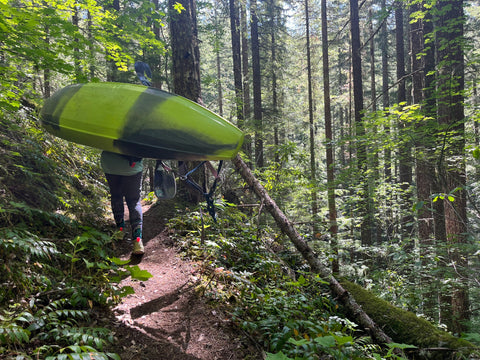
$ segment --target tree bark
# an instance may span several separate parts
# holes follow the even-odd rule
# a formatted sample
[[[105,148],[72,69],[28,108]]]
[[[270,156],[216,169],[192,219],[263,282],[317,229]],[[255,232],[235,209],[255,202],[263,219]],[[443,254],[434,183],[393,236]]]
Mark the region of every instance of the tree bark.
[[[200,56],[198,44],[196,13],[196,4],[195,0],[168,0],[170,12],[170,30],[171,34],[173,89],[175,93],[198,103],[202,104],[201,93],[200,68]],[[181,199],[194,203],[198,203],[201,199],[202,194],[181,182],[178,191]],[[188,168],[195,168],[196,162],[179,162],[179,171],[180,175],[186,174]],[[173,7],[177,2],[182,4],[184,8],[179,14]],[[196,182],[201,184],[201,172],[197,171],[193,175]]]
[[[338,240],[337,236],[338,230],[335,195],[334,156],[334,138],[332,128],[332,117],[331,108],[330,87],[329,64],[328,44],[327,7],[326,0],[322,0],[321,4],[322,34],[322,49],[324,96],[325,138],[326,136],[326,154],[327,176],[327,195],[329,214],[329,231],[331,238],[331,248],[333,257],[332,266],[332,271],[334,275],[340,273],[338,253]]]
[[[412,170],[413,164],[411,152],[411,146],[407,140],[409,131],[411,131],[409,124],[400,121],[398,125],[402,139],[399,151],[399,172],[400,188],[402,189],[401,202],[402,214],[402,232],[406,240],[412,237],[413,225],[413,218],[411,214],[412,203],[411,198],[410,187],[412,183]],[[405,65],[404,22],[403,2],[398,2],[395,9],[396,35],[396,45],[397,75],[398,86],[397,99],[400,108],[406,105]],[[413,240],[407,243],[406,249],[412,250],[414,246]]]
[[[307,71],[308,101],[309,123],[310,164],[310,175],[311,197],[311,202],[310,200],[313,223],[313,232],[316,233],[318,232],[317,216],[318,212],[317,187],[316,178],[316,169],[315,146],[315,131],[313,103],[312,74],[311,59],[310,36],[309,13],[309,4],[308,0],[305,0],[306,38]]]
[[[215,40],[216,44],[215,45],[216,60],[217,80],[216,78],[217,86],[217,94],[218,114],[223,117],[223,91],[221,71],[221,59],[220,55],[221,49],[220,43],[221,35],[219,29],[220,25],[218,21],[218,17],[217,8],[221,4],[217,3],[214,8],[215,28]]]
[[[432,255],[434,240],[432,204],[431,200],[434,169],[431,165],[432,161],[431,152],[432,146],[431,139],[434,137],[430,130],[433,127],[425,110],[424,102],[425,76],[424,68],[425,64],[424,49],[424,36],[423,21],[419,19],[411,23],[410,40],[412,72],[412,103],[422,105],[421,112],[424,116],[423,120],[416,124],[415,159],[417,199],[417,216],[420,256],[423,268],[428,268],[430,265],[429,260]],[[429,274],[425,275],[420,275],[420,285],[422,289],[423,304],[423,312],[431,318],[435,319],[436,297],[431,294],[436,292],[436,287]],[[411,15],[423,9],[423,3],[417,3],[411,5],[409,10]]]
[[[381,30],[380,34],[381,38],[382,77],[382,100],[383,110],[387,111],[390,106],[389,87],[389,77],[388,54],[388,41],[387,22],[388,16],[386,4],[386,0],[381,0],[381,11],[385,18],[382,22]],[[384,162],[384,182],[389,185],[392,181],[392,156],[390,148],[386,147],[383,152]],[[393,215],[391,207],[387,206],[385,217],[385,231],[387,238],[391,238],[393,234]],[[391,136],[391,125],[388,119],[384,126],[385,137],[389,139]]]
[[[170,12],[170,22],[172,58],[173,91],[177,94],[185,97],[195,102],[201,102],[200,62],[200,56],[198,44],[198,36],[196,16],[196,5],[195,0],[168,0]],[[179,13],[174,10],[174,6],[177,2],[182,4],[185,9]]]
[[[238,6],[234,0],[229,0],[231,33],[232,49],[233,69],[235,93],[235,104],[237,123],[240,129],[244,129],[243,97],[242,71],[241,54],[240,22],[239,17],[239,10]]]
[[[271,78],[272,100],[272,114],[271,118],[273,119],[274,135],[275,157],[275,163],[278,164],[280,163],[280,158],[278,149],[280,144],[280,128],[283,124],[279,123],[280,117],[279,118],[278,96],[278,81],[277,70],[278,72],[277,63],[277,40],[276,33],[278,30],[275,25],[277,22],[277,13],[275,5],[275,1],[270,0],[268,6],[271,25],[270,24],[269,28],[271,43]]]
[[[241,40],[242,64],[243,86],[243,109],[244,113],[243,115],[247,126],[251,117],[250,95],[249,68],[248,33],[246,7],[242,2],[239,3],[240,11]],[[251,159],[252,155],[252,150],[251,137],[247,134],[246,134],[243,146],[243,149],[247,155],[248,159]]]
[[[445,226],[449,251],[449,262],[452,266],[455,279],[451,294],[451,309],[452,317],[451,332],[460,333],[466,330],[465,321],[469,320],[468,275],[467,276],[468,258],[462,247],[467,241],[466,182],[465,147],[464,100],[463,96],[464,86],[464,27],[463,0],[446,0],[437,2],[438,19],[437,44],[438,74],[437,91],[440,97],[438,103],[438,120],[441,126],[448,128],[448,134],[444,134],[445,139],[441,157],[441,177],[444,194],[451,194],[454,198],[453,202],[446,195],[444,200]]]
[[[254,116],[255,138],[255,164],[260,169],[264,167],[264,148],[263,135],[263,116],[262,101],[261,86],[260,51],[258,28],[257,0],[252,0],[250,4],[251,12],[251,30],[252,52],[253,89]]]
[[[353,87],[354,113],[356,136],[359,141],[356,148],[357,154],[357,165],[363,188],[361,189],[363,199],[359,201],[358,205],[359,209],[359,215],[362,219],[361,228],[361,239],[362,245],[367,246],[371,245],[372,241],[372,218],[371,209],[369,209],[370,202],[369,195],[370,194],[369,185],[366,177],[367,171],[367,150],[365,142],[363,139],[365,136],[365,129],[363,119],[364,102],[363,93],[361,50],[358,0],[350,0],[350,11],[352,67]]]

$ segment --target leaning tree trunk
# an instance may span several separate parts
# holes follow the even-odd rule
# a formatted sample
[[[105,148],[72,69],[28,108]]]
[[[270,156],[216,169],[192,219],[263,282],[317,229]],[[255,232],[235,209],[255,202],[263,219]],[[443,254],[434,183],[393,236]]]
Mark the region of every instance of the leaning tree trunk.
[[[238,154],[233,160],[233,162],[237,170],[259,198],[261,198],[267,211],[272,215],[280,229],[288,236],[296,248],[308,263],[312,271],[321,275],[324,279],[328,279],[332,291],[338,298],[349,312],[355,316],[355,319],[363,328],[368,330],[373,338],[380,343],[387,343],[391,342],[390,337],[385,334],[382,329],[377,326],[356,302],[349,292],[345,290],[335,277],[332,276],[329,269],[321,263],[317,256],[300,234],[297,231],[293,225],[269,195],[266,190],[256,178]]]
[[[323,279],[328,281],[333,294],[354,321],[358,324],[379,344],[392,343],[392,339],[382,328],[390,330],[396,341],[405,344],[412,344],[423,348],[425,352],[439,351],[443,354],[447,353],[451,355],[451,349],[460,352],[464,355],[469,354],[474,346],[466,341],[455,337],[439,329],[424,319],[418,318],[415,314],[395,307],[376,297],[359,286],[346,281],[339,282],[331,273],[327,266],[323,265],[318,257],[299,233],[291,222],[277,205],[238,154],[232,161],[236,169],[253,191],[262,201],[266,210],[271,214],[277,225],[289,238],[295,247],[308,263],[312,272],[320,275]],[[362,301],[362,306],[357,302],[352,293]],[[375,314],[376,322],[371,318],[370,313]],[[444,344],[439,350],[438,344]],[[369,312],[364,311],[363,307],[367,308]]]

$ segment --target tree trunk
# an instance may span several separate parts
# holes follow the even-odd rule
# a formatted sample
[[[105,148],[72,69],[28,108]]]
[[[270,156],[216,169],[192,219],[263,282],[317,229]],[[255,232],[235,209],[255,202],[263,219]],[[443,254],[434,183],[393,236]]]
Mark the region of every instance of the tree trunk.
[[[361,239],[362,245],[367,246],[372,244],[372,218],[369,206],[370,202],[369,197],[370,192],[368,182],[366,177],[367,171],[367,149],[364,141],[362,141],[365,136],[365,129],[363,121],[363,111],[364,107],[362,74],[361,49],[359,19],[359,15],[358,0],[350,0],[350,15],[351,35],[352,57],[353,92],[354,108],[354,118],[355,122],[356,138],[361,140],[357,146],[357,167],[361,178],[363,198],[358,205],[359,209],[359,213],[362,219],[361,230]]]
[[[309,5],[308,0],[305,0],[306,35],[306,44],[307,66],[308,101],[309,121],[310,160],[310,169],[311,203],[311,208],[313,223],[313,232],[318,233],[318,220],[317,216],[318,212],[317,187],[316,178],[315,140],[315,135],[314,128],[315,130],[314,118],[313,101],[312,78],[311,56],[310,41],[309,9]]]
[[[465,321],[469,319],[468,278],[467,272],[468,258],[461,245],[467,242],[466,184],[465,145],[465,135],[463,95],[464,87],[464,57],[463,45],[464,27],[463,0],[451,0],[437,2],[438,18],[437,44],[438,75],[437,90],[440,97],[438,104],[438,118],[440,125],[448,128],[448,134],[442,150],[441,169],[443,192],[454,197],[452,202],[447,195],[444,200],[445,218],[445,226],[449,251],[449,262],[453,267],[454,284],[451,293],[452,301],[451,306],[452,320],[451,331],[458,334],[466,330]]]
[[[428,162],[428,169],[430,177],[431,194],[438,194],[442,192],[439,180],[439,171],[435,149],[437,142],[441,141],[441,137],[437,132],[437,123],[436,79],[435,62],[436,46],[433,21],[434,22],[431,12],[426,12],[425,20],[423,23],[424,41],[429,41],[424,46],[425,55],[424,58],[424,102],[422,111],[426,118],[432,119],[430,126],[431,130],[425,136],[426,139],[431,138],[432,143],[426,145],[426,158]],[[433,318],[443,324],[451,323],[451,307],[450,309],[451,297],[447,292],[442,292],[441,279],[445,278],[444,274],[439,273],[433,285],[435,289],[436,296],[432,297],[430,293],[426,295],[430,302],[437,301],[439,307],[438,312]],[[435,201],[432,205],[434,244],[436,251],[436,255],[444,256],[442,249],[446,243],[446,235],[444,213],[444,203],[441,201]],[[429,123],[425,125],[429,128]]]
[[[251,12],[251,30],[252,52],[253,89],[254,116],[255,140],[255,164],[260,169],[264,167],[264,153],[263,149],[264,145],[263,136],[263,116],[262,101],[261,86],[260,51],[258,28],[257,0],[252,0],[250,4]]]
[[[96,66],[95,55],[96,53],[94,44],[93,27],[93,23],[91,13],[90,11],[87,11],[87,28],[89,44],[88,46],[89,72],[89,80],[92,81],[95,77]]]
[[[75,80],[78,84],[79,83],[83,82],[81,65],[80,64],[80,58],[79,39],[77,35],[74,35],[74,43],[73,54],[74,64]],[[78,32],[79,31],[80,31],[79,23],[78,10],[76,6],[76,4],[74,4],[72,8],[73,8],[72,20],[72,24]]]
[[[386,0],[381,0],[381,11],[385,18],[382,22],[380,35],[381,39],[382,74],[382,100],[383,110],[386,111],[390,107],[389,86],[388,45],[388,34],[387,30],[388,16],[386,5]],[[383,152],[384,162],[384,181],[388,186],[392,181],[392,157],[390,148],[386,147]],[[393,234],[393,220],[392,222],[393,215],[391,207],[387,206],[385,217],[385,233],[387,238],[391,238]],[[387,139],[391,138],[391,124],[386,122],[385,122],[383,130]],[[390,199],[386,199],[388,202]]]
[[[240,129],[244,129],[244,125],[243,100],[243,93],[241,61],[241,47],[239,14],[239,10],[235,0],[229,0],[231,33],[232,49],[233,69],[235,93],[235,101],[237,124]]]
[[[333,274],[338,274],[340,271],[338,253],[338,240],[337,235],[338,231],[336,205],[335,198],[334,157],[334,138],[332,128],[332,118],[331,109],[330,86],[329,65],[328,44],[327,8],[326,0],[322,0],[321,4],[322,32],[322,49],[324,96],[325,138],[326,136],[326,155],[327,177],[327,194],[329,214],[329,231],[331,238],[331,247],[333,256],[332,267]]]
[[[218,22],[218,17],[217,8],[221,4],[217,3],[214,8],[215,28],[215,46],[216,60],[217,80],[216,78],[217,86],[217,94],[218,114],[223,117],[223,90],[221,76],[221,59],[220,54],[221,50],[220,41],[221,37],[219,29],[220,25]]]
[[[412,203],[411,198],[412,171],[413,163],[411,156],[411,146],[407,140],[410,126],[407,123],[400,121],[398,125],[400,130],[401,142],[399,149],[399,173],[400,187],[402,190],[401,202],[402,214],[402,233],[404,238],[407,239],[406,249],[412,250],[414,246],[414,240],[407,240],[413,237],[413,218],[411,214]],[[398,88],[397,99],[400,108],[406,105],[405,65],[404,24],[404,19],[403,2],[398,2],[395,9],[396,35],[396,51]]]
[[[173,89],[175,93],[196,102],[202,104],[201,95],[200,68],[200,58],[197,33],[196,8],[195,0],[169,0],[169,8],[171,9],[170,20],[170,26],[172,54]],[[179,197],[194,204],[200,202],[202,194],[181,182],[178,191]],[[179,171],[180,175],[184,175],[189,168],[194,168],[197,164],[190,162],[179,162]],[[176,3],[181,3],[185,9],[179,13],[173,10]],[[197,171],[193,175],[197,183],[200,183],[201,172]]]
[[[368,153],[369,154],[369,165],[371,170],[368,177],[370,193],[368,197],[369,204],[369,208],[372,214],[372,221],[374,219],[375,214],[373,209],[378,208],[373,191],[379,178],[379,158],[378,153],[376,150],[378,146],[377,140],[374,140],[369,147]],[[377,110],[376,80],[375,61],[375,46],[374,42],[375,38],[375,34],[373,30],[373,19],[372,10],[370,7],[369,12],[369,18],[372,19],[369,26],[370,40],[370,45],[369,49],[370,53],[370,81],[371,95],[370,93],[371,101],[371,109],[374,114]],[[372,242],[378,243],[379,233],[377,224],[377,220],[372,222]],[[371,128],[371,135],[375,139],[377,139],[377,131],[378,133],[377,125],[373,125]]]
[[[371,7],[369,10],[369,17],[372,21],[371,20],[369,25],[370,41],[370,45],[369,49],[370,55],[370,83],[372,104],[371,107],[372,113],[377,111],[376,86],[376,82],[375,59],[375,46],[374,42],[375,36],[373,29],[373,14]]]
[[[251,115],[250,97],[249,68],[248,34],[247,22],[246,7],[244,3],[240,1],[239,5],[240,9],[241,43],[242,61],[243,89],[243,104],[244,118],[247,124],[249,122]],[[250,160],[252,156],[252,150],[251,137],[247,134],[244,141],[243,149]]]
[[[171,10],[170,19],[171,44],[172,54],[172,63],[173,91],[177,94],[185,97],[195,102],[201,103],[200,61],[196,15],[196,5],[195,0],[169,0],[168,5]],[[172,9],[176,3],[181,3],[185,9],[179,13]]]
[[[431,156],[432,145],[431,140],[434,134],[429,130],[433,127],[426,112],[423,105],[421,110],[424,115],[423,120],[416,124],[416,131],[417,135],[415,145],[416,166],[417,210],[417,216],[420,256],[423,268],[428,268],[430,265],[430,260],[434,243],[434,235],[432,205],[431,199],[434,168],[431,164],[433,159]],[[424,104],[425,74],[424,70],[425,62],[425,58],[423,54],[425,49],[424,40],[423,20],[419,19],[411,23],[410,39],[412,72],[412,98],[413,104]],[[435,310],[436,297],[431,295],[436,292],[436,287],[429,274],[425,275],[421,274],[420,285],[422,289],[423,305],[422,311],[430,318],[436,318]],[[419,3],[410,5],[410,15],[423,10],[423,3]]]
[[[279,151],[278,151],[280,143],[279,135],[280,131],[281,123],[279,122],[280,118],[278,115],[279,111],[278,104],[278,95],[277,72],[277,47],[276,32],[278,29],[274,26],[277,22],[277,16],[275,8],[275,1],[270,1],[268,6],[269,10],[269,15],[271,23],[271,26],[269,27],[271,43],[271,77],[272,85],[271,83],[272,95],[272,115],[271,117],[273,121],[274,135],[275,163],[278,164],[280,163]]]

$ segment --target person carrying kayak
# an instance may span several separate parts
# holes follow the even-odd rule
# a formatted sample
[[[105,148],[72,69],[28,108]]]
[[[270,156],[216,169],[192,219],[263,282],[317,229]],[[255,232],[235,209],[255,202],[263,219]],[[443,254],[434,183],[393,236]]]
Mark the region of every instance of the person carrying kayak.
[[[132,231],[133,249],[131,254],[140,255],[144,254],[144,246],[142,240],[143,215],[140,201],[143,165],[143,159],[102,150],[100,162],[108,183],[111,199],[111,205],[115,223],[118,231],[122,235],[125,228],[124,211],[124,198],[129,211],[129,219]]]

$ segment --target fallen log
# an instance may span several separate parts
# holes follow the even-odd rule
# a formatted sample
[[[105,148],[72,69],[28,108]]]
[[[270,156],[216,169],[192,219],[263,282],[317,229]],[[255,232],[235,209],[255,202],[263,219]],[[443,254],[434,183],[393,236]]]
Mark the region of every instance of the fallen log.
[[[362,327],[377,343],[384,344],[393,342],[391,336],[395,337],[395,341],[416,346],[428,352],[427,348],[441,345],[445,345],[465,355],[472,352],[475,348],[473,344],[440,330],[425,320],[418,318],[415,314],[399,309],[375,296],[357,285],[344,281],[340,282],[332,274],[329,268],[323,264],[278,206],[241,158],[238,154],[233,160],[233,164],[244,180],[262,201],[264,207],[273,217],[277,225],[287,236],[309,265],[312,272],[319,274],[323,279],[329,282],[331,291],[356,323]],[[399,327],[395,329],[389,325],[395,322],[405,322],[403,329],[408,336],[400,336]],[[412,334],[414,329],[420,329],[422,333],[420,337]],[[439,358],[437,354],[430,353],[431,358]],[[398,315],[396,320],[392,318],[392,314]],[[384,329],[390,330],[391,335],[387,334]],[[355,297],[361,299],[361,305],[357,301]],[[371,317],[370,313],[374,314],[376,321]],[[419,339],[430,341],[416,341]]]
[[[363,310],[348,291],[344,289],[337,279],[333,277],[328,268],[322,264],[314,252],[308,245],[275,202],[269,195],[267,191],[255,177],[251,171],[238,154],[233,160],[233,162],[237,170],[259,198],[264,202],[264,206],[273,217],[281,230],[286,234],[297,249],[308,263],[312,271],[320,275],[329,282],[332,292],[339,300],[348,312],[351,313],[357,323],[365,329],[375,341],[381,344],[393,342],[392,340]]]

